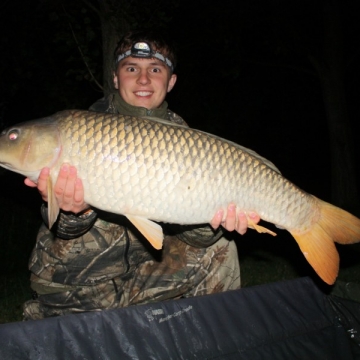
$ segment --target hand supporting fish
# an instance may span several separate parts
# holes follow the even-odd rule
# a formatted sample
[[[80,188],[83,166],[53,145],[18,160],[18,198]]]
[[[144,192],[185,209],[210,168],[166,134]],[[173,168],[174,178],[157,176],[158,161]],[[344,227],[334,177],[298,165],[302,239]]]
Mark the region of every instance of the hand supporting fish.
[[[54,186],[54,191],[60,210],[71,212],[77,214],[91,207],[84,200],[84,191],[82,181],[81,179],[77,177],[77,171],[75,167],[65,164],[60,169],[58,177]],[[41,170],[37,183],[33,182],[28,178],[24,179],[25,184],[31,187],[37,187],[43,200],[47,202],[48,200],[48,179],[50,175],[50,169],[46,167]]]

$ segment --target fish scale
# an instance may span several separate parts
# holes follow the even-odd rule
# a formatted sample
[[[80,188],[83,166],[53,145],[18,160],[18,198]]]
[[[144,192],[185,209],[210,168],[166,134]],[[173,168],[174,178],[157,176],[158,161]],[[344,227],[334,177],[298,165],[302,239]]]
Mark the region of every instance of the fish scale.
[[[240,208],[258,212],[262,218],[276,223],[281,227],[299,227],[304,221],[294,210],[304,211],[304,206],[298,205],[303,197],[299,196],[289,220],[284,211],[289,205],[280,203],[279,211],[270,210],[266,204],[282,197],[287,184],[280,175],[258,160],[246,154],[234,144],[226,143],[218,138],[185,127],[175,126],[171,129],[165,142],[165,136],[169,131],[169,124],[125,116],[123,122],[114,121],[114,115],[93,113],[88,122],[84,120],[82,112],[68,114],[72,121],[60,114],[59,124],[66,136],[63,140],[64,148],[69,148],[68,155],[64,152],[59,163],[68,162],[77,167],[79,176],[83,179],[86,201],[90,203],[96,202],[97,206],[107,211],[128,213],[130,208],[133,215],[146,216],[150,219],[172,223],[175,219],[182,224],[208,223],[219,206],[226,207],[229,202],[235,202]],[[80,133],[87,134],[86,151],[80,151],[78,146]],[[119,196],[119,186],[113,189],[112,182],[122,184],[124,191]],[[87,154],[95,153],[94,159],[88,163]],[[148,143],[143,143],[144,134],[151,139]],[[227,174],[226,178],[216,176],[218,172]],[[181,209],[176,202],[177,197],[183,203]],[[296,193],[296,188],[288,188],[292,194]],[[154,193],[154,188],[159,188],[159,193]],[[214,158],[211,154],[221,154]],[[167,201],[170,195],[172,202]],[[91,183],[86,179],[94,179]],[[79,119],[79,124],[74,120]]]
[[[335,281],[339,266],[339,257],[333,242],[348,244],[360,241],[360,220],[346,211],[327,203],[304,191],[282,176],[277,168],[269,161],[251,150],[217,136],[162,120],[76,110],[66,110],[45,118],[17,125],[3,131],[0,136],[0,166],[22,174],[36,182],[41,169],[46,166],[50,168],[48,190],[50,227],[55,222],[59,209],[53,189],[61,164],[68,163],[75,166],[84,186],[85,201],[96,208],[127,216],[145,237],[159,250],[162,245],[162,227],[150,220],[182,224],[208,224],[219,209],[223,209],[225,218],[228,204],[233,202],[239,211],[249,212],[254,210],[263,219],[289,231],[295,239],[306,258],[323,280],[330,284]],[[274,233],[260,225],[252,223],[248,216],[249,226],[260,232]]]

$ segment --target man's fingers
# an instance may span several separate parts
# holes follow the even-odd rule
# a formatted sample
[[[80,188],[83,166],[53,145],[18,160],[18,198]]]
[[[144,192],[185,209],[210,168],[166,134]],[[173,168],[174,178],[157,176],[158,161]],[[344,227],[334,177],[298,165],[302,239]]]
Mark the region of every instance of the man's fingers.
[[[239,211],[237,212],[236,205],[232,203],[228,206],[226,216],[223,221],[224,214],[224,210],[219,210],[215,215],[210,223],[213,229],[217,229],[221,225],[228,231],[233,231],[235,230],[242,235],[245,234],[248,228],[248,217],[253,223],[257,224],[260,220],[260,218],[258,214],[254,212],[246,213],[243,211]]]
[[[66,182],[65,186],[63,190],[62,198],[59,198],[59,201],[63,201],[61,202],[66,206],[72,205],[74,197],[75,189],[75,185],[77,177],[77,171],[75,167],[71,166],[69,166],[65,171],[67,174]]]
[[[210,224],[214,230],[215,228],[215,230],[221,225],[224,213],[224,211],[225,210],[221,209],[215,215],[210,223]]]
[[[74,203],[79,205],[80,204],[84,203],[84,191],[82,181],[81,179],[77,178],[74,185],[74,193],[73,200],[74,198]]]
[[[75,209],[77,210],[72,212],[74,212],[77,213],[89,208],[89,206],[88,204],[84,202],[84,192],[82,180],[77,178],[75,183],[75,187],[73,201],[74,210]]]
[[[30,187],[37,187],[37,184],[32,181],[28,178],[25,178],[24,182],[25,184],[26,185]]]
[[[261,220],[259,215],[258,214],[254,212],[250,212],[248,215],[249,217],[252,221],[253,222],[256,224]]]
[[[62,210],[72,212],[76,214],[90,207],[84,201],[84,193],[83,184],[81,179],[77,178],[77,171],[76,167],[67,164],[63,164],[61,168],[59,174],[54,190],[59,204],[59,206]]]
[[[58,178],[55,185],[54,189],[60,208],[65,211],[78,212],[82,202],[81,195],[77,194],[77,201],[75,198],[75,193],[79,190],[76,190],[77,176],[77,171],[75,167],[67,164],[63,164],[59,172]]]
[[[239,212],[236,227],[236,231],[242,235],[246,233],[248,227],[248,223],[246,214],[243,212]]]
[[[236,206],[233,204],[228,205],[227,214],[225,221],[224,228],[229,231],[233,231],[236,227]]]
[[[62,203],[62,199],[67,184],[69,173],[69,165],[65,164],[61,166],[56,183],[55,182],[54,190],[56,197],[60,203],[61,201]]]

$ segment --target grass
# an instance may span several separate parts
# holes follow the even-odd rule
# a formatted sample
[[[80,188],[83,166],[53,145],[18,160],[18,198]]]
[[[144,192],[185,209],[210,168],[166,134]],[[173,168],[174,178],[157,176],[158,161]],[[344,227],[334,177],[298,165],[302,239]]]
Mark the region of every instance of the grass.
[[[13,173],[0,171],[0,185],[2,189],[7,189],[0,194],[0,239],[1,243],[0,260],[0,324],[22,320],[22,305],[24,301],[31,299],[31,294],[29,284],[29,272],[27,268],[29,256],[34,245],[37,232],[41,222],[40,210],[40,197],[34,189],[30,189],[24,186],[22,178]],[[275,237],[258,234],[250,229],[245,236],[236,236],[235,240],[238,246],[241,269],[242,286],[246,287],[297,278],[303,276],[310,276],[326,291],[330,291],[330,287],[321,282],[304,258],[292,236],[285,231],[274,228],[272,229],[279,235]],[[341,260],[341,267],[338,279],[344,282],[360,283],[360,248],[358,244],[348,246],[338,246]]]

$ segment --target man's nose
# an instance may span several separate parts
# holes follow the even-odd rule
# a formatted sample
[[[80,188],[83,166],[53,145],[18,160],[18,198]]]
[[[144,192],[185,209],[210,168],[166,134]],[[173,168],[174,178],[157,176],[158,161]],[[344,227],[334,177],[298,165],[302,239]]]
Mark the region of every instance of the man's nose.
[[[141,71],[137,80],[138,83],[142,85],[145,85],[150,83],[150,79],[148,75],[148,72],[146,71]]]

